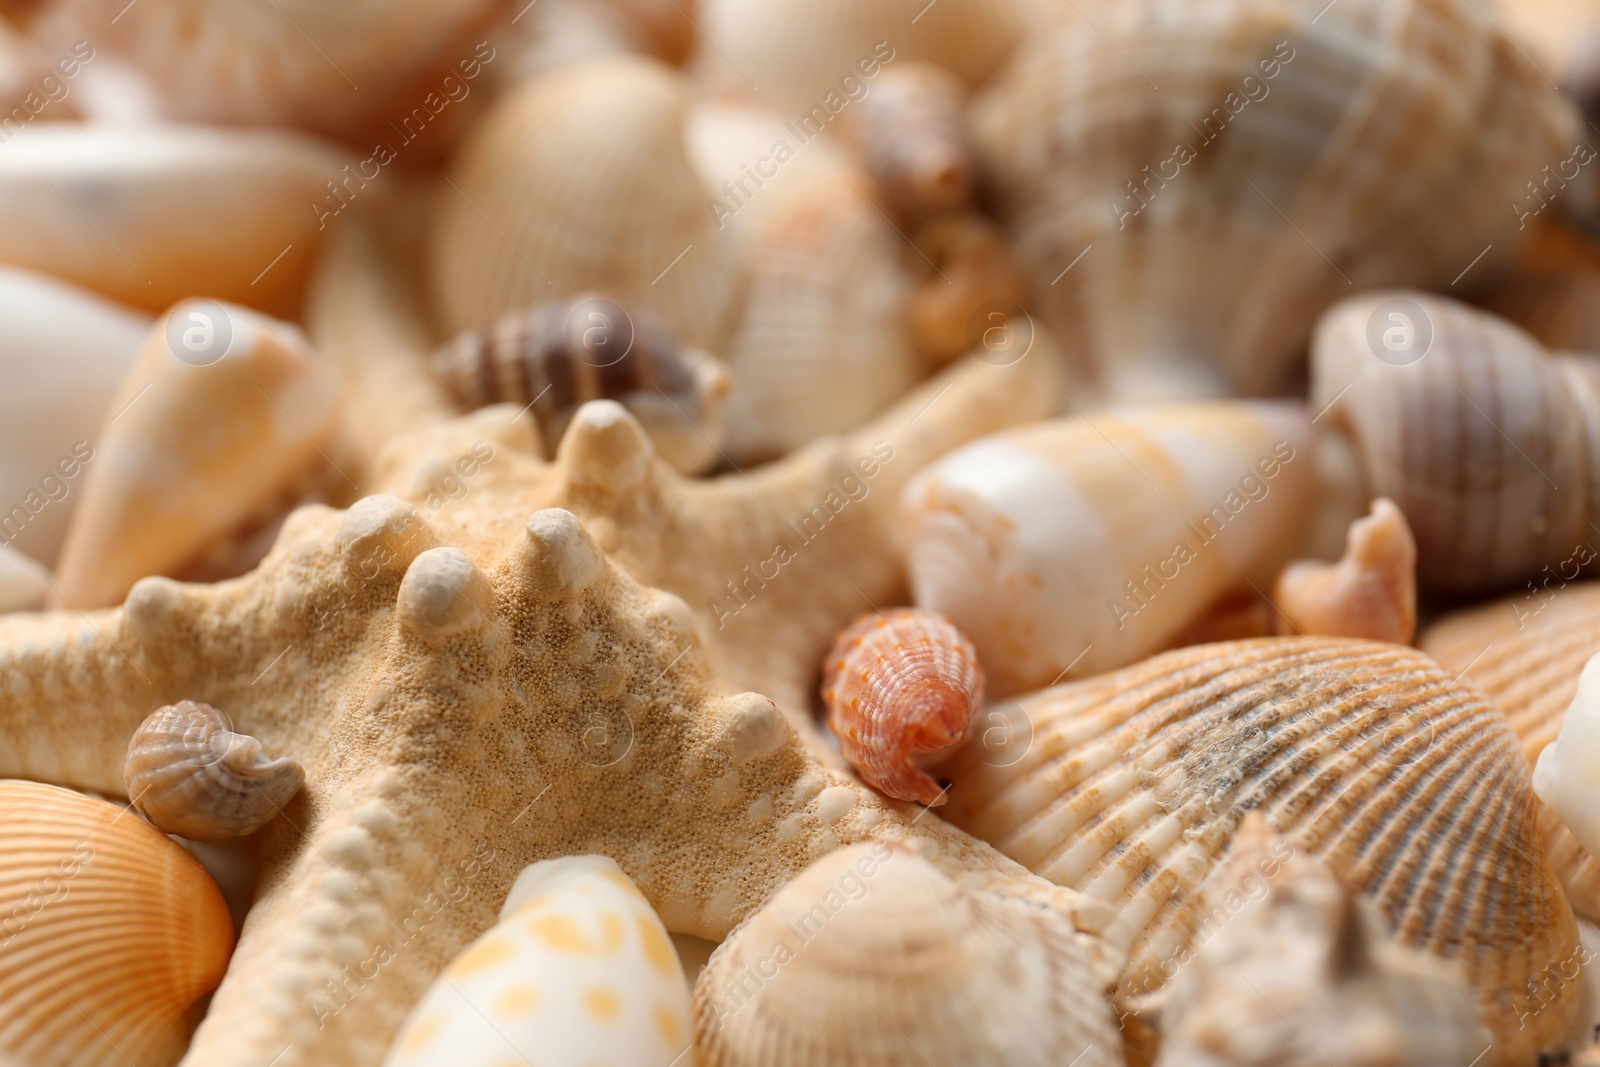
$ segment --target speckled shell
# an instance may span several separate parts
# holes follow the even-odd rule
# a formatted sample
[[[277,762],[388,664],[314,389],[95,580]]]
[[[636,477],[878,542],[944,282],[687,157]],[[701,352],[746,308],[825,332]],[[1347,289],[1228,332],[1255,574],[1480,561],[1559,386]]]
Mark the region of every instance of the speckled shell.
[[[490,403],[509,402],[533,409],[547,457],[553,455],[577,407],[590,400],[614,399],[630,410],[650,434],[658,453],[682,473],[699,473],[716,463],[723,434],[721,409],[733,382],[717,361],[700,350],[680,346],[656,316],[629,310],[593,294],[583,298],[542,305],[501,319],[492,329],[463,333],[434,356],[434,370],[461,404],[471,410]]]
[[[977,178],[977,166],[965,126],[965,89],[953,75],[931,64],[905,63],[885,68],[874,81],[870,92],[856,105],[841,112],[843,135],[871,178],[885,209],[904,222],[914,223],[938,214],[960,211],[968,206]]]
[[[1354,637],[1405,644],[1411,643],[1416,626],[1416,546],[1401,511],[1391,500],[1382,497],[1374,501],[1371,514],[1350,524],[1345,554],[1336,564],[1312,560],[1295,561],[1283,570],[1274,585],[1273,602],[1290,634]]]
[[[689,993],[679,960],[662,922],[631,880],[607,856],[587,855],[541,861],[525,868],[511,889],[496,925],[456,957],[412,1011],[383,1062],[385,1067],[445,1067],[494,1062],[506,1056],[547,1067],[632,1067],[681,1063],[691,1039]]]
[[[901,608],[863,614],[838,636],[823,666],[822,696],[829,724],[844,756],[868,784],[891,797],[935,806],[944,802],[941,786],[923,769],[954,753],[966,740],[972,715],[983,699],[983,671],[971,642],[943,616],[923,610]]]
[[[1176,650],[1115,673],[1019,698],[1009,709],[1028,741],[1001,754],[975,743],[945,766],[952,785],[947,817],[1042,875],[1110,902],[1120,913],[1103,934],[1110,945],[1129,950],[1118,996],[1136,996],[1160,987],[1195,939],[1203,913],[1198,888],[1221,858],[1244,815],[1256,810],[1297,849],[1323,859],[1343,886],[1376,904],[1385,924],[1404,944],[1463,960],[1496,1045],[1484,1062],[1524,1063],[1561,1033],[1576,1002],[1577,988],[1534,989],[1546,968],[1571,958],[1578,941],[1572,913],[1539,849],[1526,761],[1501,715],[1475,686],[1457,682],[1430,657],[1400,646],[1339,639],[1270,638]]]
[[[221,893],[198,862],[158,830],[115,805],[57,787],[18,781],[0,781],[0,910],[0,1048],[37,1067],[166,1067],[177,1062],[189,1040],[189,1010],[220,983],[233,945],[232,924]]]
[[[1419,580],[1424,586],[1456,592],[1484,591],[1522,581],[1563,560],[1592,535],[1591,524],[1600,513],[1600,496],[1590,486],[1600,479],[1600,361],[1553,357],[1516,326],[1463,304],[1417,292],[1391,291],[1363,295],[1340,303],[1319,321],[1312,351],[1311,408],[1326,412],[1321,421],[1353,440],[1369,492],[1391,498],[1403,511],[1417,543]],[[1411,330],[1409,348],[1391,354],[1384,346],[1382,330]]]
[[[620,303],[658,313],[681,342],[720,353],[738,295],[738,263],[708,209],[708,194],[690,164],[683,139],[687,94],[684,79],[670,68],[642,58],[619,56],[569,64],[502,97],[464,140],[440,189],[431,260],[434,303],[448,333],[488,326],[499,317],[541,303],[599,290]]]
[[[83,609],[118,604],[139,577],[170,572],[253,514],[322,457],[318,446],[329,434],[334,412],[334,393],[318,358],[296,326],[232,305],[185,301],[156,323],[122,384],[86,474],[57,569],[57,605]],[[211,346],[180,353],[186,336]],[[217,352],[227,336],[229,348]]]
[[[289,758],[268,759],[255,737],[233,732],[227,717],[210,705],[190,700],[160,708],[142,723],[130,741],[124,776],[133,807],[164,832],[202,841],[225,840],[250,834],[275,818],[304,784],[304,770]]]
[[[694,989],[695,1043],[702,1067],[909,1067],[913,1064],[1006,1064],[1010,1067],[1122,1067],[1121,1045],[1102,984],[1094,977],[1072,928],[1050,912],[963,889],[907,850],[873,843],[837,850],[807,868],[736,929],[712,956]]]
[[[981,439],[928,466],[906,487],[902,507],[908,568],[916,605],[945,614],[973,640],[995,693],[1002,695],[1121,666],[1156,651],[1227,591],[1249,579],[1264,588],[1295,549],[1318,494],[1309,420],[1298,404],[1238,402],[1121,409],[1041,423]]]
[[[1471,266],[1461,288],[1485,283],[1509,263],[1522,235],[1511,202],[1542,166],[1566,158],[1581,136],[1577,112],[1468,0],[1220,0],[1134,0],[1103,6],[1026,41],[995,86],[975,102],[974,133],[986,166],[995,176],[1019,256],[1030,272],[1039,310],[1069,350],[1082,350],[1100,371],[1106,391],[1116,399],[1273,390],[1293,370],[1320,310],[1350,292],[1381,285],[1448,286]]]
[[[128,128],[63,122],[39,122],[0,152],[0,262],[53,275],[120,302],[160,313],[182,299],[202,296],[233,301],[285,315],[294,309],[319,243],[318,216],[310,207],[324,199],[337,206],[323,184],[339,177],[342,156],[321,143],[288,132],[230,130],[181,126]]]

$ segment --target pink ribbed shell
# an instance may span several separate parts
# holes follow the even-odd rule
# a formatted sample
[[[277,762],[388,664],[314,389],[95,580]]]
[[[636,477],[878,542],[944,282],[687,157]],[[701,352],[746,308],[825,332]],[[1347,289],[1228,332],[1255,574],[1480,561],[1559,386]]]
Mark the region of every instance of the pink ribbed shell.
[[[966,741],[969,723],[983,696],[984,678],[973,643],[941,614],[924,610],[903,608],[861,615],[839,635],[824,664],[822,693],[830,727],[839,741],[841,752],[867,784],[892,797],[935,806],[944,802],[943,790],[923,768],[952,753]]]

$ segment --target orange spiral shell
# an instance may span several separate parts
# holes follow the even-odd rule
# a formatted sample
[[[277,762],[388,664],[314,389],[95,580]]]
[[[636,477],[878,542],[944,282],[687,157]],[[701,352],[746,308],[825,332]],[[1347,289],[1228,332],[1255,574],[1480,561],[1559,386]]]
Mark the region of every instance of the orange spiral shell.
[[[866,783],[891,797],[933,805],[944,803],[943,789],[922,767],[952,753],[966,741],[969,723],[983,696],[984,678],[973,644],[940,613],[903,608],[861,615],[839,635],[825,662],[822,692],[830,727],[839,741],[841,752]]]

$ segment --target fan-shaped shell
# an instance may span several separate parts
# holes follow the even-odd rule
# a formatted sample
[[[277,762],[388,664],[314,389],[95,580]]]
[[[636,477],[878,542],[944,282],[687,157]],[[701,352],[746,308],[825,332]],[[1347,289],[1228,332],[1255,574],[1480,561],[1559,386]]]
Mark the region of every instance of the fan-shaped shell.
[[[1342,885],[1376,904],[1388,928],[1405,944],[1463,961],[1496,1046],[1490,1057],[1521,1064],[1563,1031],[1578,992],[1570,983],[1553,993],[1534,985],[1547,968],[1571,958],[1578,941],[1572,914],[1539,849],[1526,761],[1499,711],[1472,685],[1455,681],[1429,657],[1400,646],[1338,639],[1271,638],[1181,649],[1113,673],[1022,697],[1004,711],[1029,739],[1001,754],[976,743],[949,763],[950,819],[1043,876],[1110,902],[1120,912],[1103,937],[1129,952],[1118,995],[1137,995],[1162,986],[1195,936],[1203,915],[1198,890],[1248,811],[1259,811],[1295,848],[1325,860]]]
[[[115,805],[57,787],[17,781],[0,782],[0,892],[0,1048],[38,1067],[161,1067],[177,1062],[188,1042],[190,1009],[221,982],[233,944],[232,923],[221,893],[197,861],[154,827]]]
[[[1566,159],[1581,138],[1575,110],[1468,0],[1340,0],[1136,0],[1104,6],[1025,42],[995,87],[975,103],[974,127],[981,156],[997,179],[1019,256],[1030,272],[1040,311],[1069,349],[1085,351],[1114,397],[1271,390],[1282,382],[1305,345],[1318,312],[1351,290],[1380,285],[1448,286],[1471,267],[1463,286],[1484,283],[1509,262],[1522,234],[1512,204],[1544,165]]]
[[[1122,1064],[1121,1045],[1106,998],[1070,926],[1051,912],[961,888],[911,852],[879,843],[843,848],[815,862],[745,920],[713,954],[695,985],[695,1045],[705,1067],[904,1067],[925,1063],[1105,1067]]]
[[[995,692],[1004,694],[1124,665],[1159,649],[1225,592],[1249,579],[1264,587],[1293,553],[1318,492],[1309,421],[1297,404],[1239,402],[1123,409],[1041,423],[981,439],[935,462],[911,481],[902,499],[909,572],[916,605],[944,614],[973,640]]]
[[[691,1043],[689,992],[677,954],[659,917],[632,882],[609,857],[590,855],[540,861],[523,870],[509,893],[498,924],[459,954],[414,1008],[384,1060],[385,1067],[441,1067],[496,1062],[506,1054],[547,1067],[630,1067],[681,1062]]]
[[[540,303],[594,291],[659,314],[682,342],[719,353],[738,294],[736,260],[717,230],[706,192],[691,166],[683,140],[687,91],[682,77],[662,64],[636,57],[609,57],[571,64],[521,86],[500,100],[463,142],[446,176],[433,235],[432,289],[443,326],[451,333],[487,326],[501,316]]]
[[[1525,332],[1489,314],[1446,299],[1413,292],[1377,292],[1341,302],[1320,320],[1313,346],[1311,404],[1354,442],[1369,491],[1392,499],[1404,513],[1418,546],[1418,578],[1426,587],[1465,592],[1503,587],[1562,561],[1592,535],[1591,524],[1600,506],[1589,485],[1600,473],[1600,360],[1551,357]]]
[[[839,742],[841,754],[857,769],[865,782],[892,797],[933,805],[943,804],[942,788],[921,768],[949,755],[965,743],[972,714],[983,700],[983,673],[971,642],[943,616],[922,610],[901,608],[861,615],[838,636],[823,666],[822,696],[830,728]]]

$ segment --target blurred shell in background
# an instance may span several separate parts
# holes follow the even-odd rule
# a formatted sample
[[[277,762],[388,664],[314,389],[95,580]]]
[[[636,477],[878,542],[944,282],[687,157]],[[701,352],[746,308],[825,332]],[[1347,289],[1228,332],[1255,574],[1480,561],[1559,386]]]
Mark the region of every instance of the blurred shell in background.
[[[974,103],[974,128],[981,155],[997,185],[1019,256],[1030,272],[1039,310],[1070,352],[1081,352],[1098,370],[1113,399],[1271,391],[1285,384],[1323,307],[1352,291],[1378,285],[1448,286],[1471,265],[1467,286],[1485,285],[1510,262],[1520,239],[1515,203],[1544,166],[1568,159],[1580,136],[1577,112],[1466,0],[1343,0],[1132,0],[1096,6],[1091,16],[1028,39],[997,84]]]
[[[1547,348],[1568,353],[1600,353],[1600,253],[1590,239],[1576,228],[1558,225],[1539,226],[1516,269],[1481,301],[1486,309],[1521,326]]]
[[[49,571],[38,562],[5,544],[0,544],[0,613],[39,609],[43,607],[49,594]]]
[[[857,104],[841,112],[841,127],[848,145],[861,161],[887,211],[904,223],[915,224],[935,215],[967,209],[976,184],[976,165],[966,128],[965,89],[955,76],[931,64],[905,63],[883,69],[871,83],[871,91]]]
[[[497,55],[490,75],[502,91],[566,64],[621,53],[646,54],[678,66],[687,58],[696,38],[692,21],[696,5],[690,0],[540,0],[514,14],[510,23],[495,26],[488,37]]]

